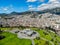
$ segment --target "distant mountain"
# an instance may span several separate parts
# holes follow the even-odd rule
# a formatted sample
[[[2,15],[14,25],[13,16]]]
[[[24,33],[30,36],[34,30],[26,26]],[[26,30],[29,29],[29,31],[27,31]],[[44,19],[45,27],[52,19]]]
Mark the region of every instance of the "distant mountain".
[[[47,9],[39,12],[44,13],[49,13],[47,12],[54,14],[60,15],[60,8],[58,6],[57,8]]]
[[[57,8],[53,8],[40,11],[28,11],[20,13],[15,13],[20,15],[31,14],[38,14],[49,13],[60,15],[60,7],[55,7]]]
[[[57,8],[47,9],[40,11],[31,11],[19,12],[11,12],[10,14],[2,13],[0,15],[1,16],[13,15],[24,15],[29,14],[27,15],[32,14],[37,14],[35,15],[39,14],[50,13],[60,15],[60,8],[58,6]]]

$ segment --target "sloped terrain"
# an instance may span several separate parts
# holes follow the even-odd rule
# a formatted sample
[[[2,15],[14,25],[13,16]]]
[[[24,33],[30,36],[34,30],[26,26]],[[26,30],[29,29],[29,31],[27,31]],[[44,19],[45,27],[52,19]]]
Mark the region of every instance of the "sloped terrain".
[[[1,34],[5,36],[5,38],[1,40],[0,41],[0,45],[31,45],[31,41],[27,39],[21,39],[17,38],[17,36],[13,34],[6,32],[5,32]],[[27,44],[27,42],[28,42],[28,43]]]
[[[60,36],[59,36],[52,31],[48,30],[46,30],[35,28],[29,28],[36,31],[40,34],[40,37],[38,37],[35,39],[34,40],[35,45],[60,45]],[[9,32],[4,32],[1,34],[5,36],[5,38],[1,40],[0,41],[0,45],[32,45],[31,42],[31,40],[26,39],[22,39],[16,38],[18,37],[14,34],[8,33]],[[8,30],[7,28],[6,30]],[[1,29],[2,29],[2,28],[1,27]],[[28,43],[27,44],[27,42],[28,42]]]

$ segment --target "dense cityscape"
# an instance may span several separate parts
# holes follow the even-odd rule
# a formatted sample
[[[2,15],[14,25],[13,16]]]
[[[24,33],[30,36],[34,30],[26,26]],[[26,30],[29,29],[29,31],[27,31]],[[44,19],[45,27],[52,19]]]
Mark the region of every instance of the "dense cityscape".
[[[0,45],[60,45],[60,0],[0,0]]]
[[[2,17],[4,18],[0,17],[0,26],[1,24],[4,28],[5,26],[7,27],[11,26],[9,27],[21,26],[32,27],[36,27],[41,28],[50,27],[54,29],[55,29],[55,31],[59,32],[60,30],[60,16],[55,14],[47,13],[35,15],[38,13],[34,13],[36,14],[32,14],[20,15],[14,15],[7,17],[9,16]]]

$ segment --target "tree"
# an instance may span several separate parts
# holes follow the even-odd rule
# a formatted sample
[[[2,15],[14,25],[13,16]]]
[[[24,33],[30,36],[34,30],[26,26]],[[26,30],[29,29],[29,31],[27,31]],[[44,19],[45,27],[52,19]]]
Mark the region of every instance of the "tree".
[[[45,45],[49,45],[49,41],[47,41],[46,40]]]
[[[36,37],[37,40],[40,40],[40,37]]]
[[[54,40],[55,39],[51,39],[52,43]]]
[[[37,45],[38,45],[38,43],[34,44]]]
[[[46,35],[48,35],[48,33],[46,32],[42,32]]]
[[[4,26],[0,24],[0,27],[2,27]]]
[[[0,34],[3,32],[0,28]]]
[[[0,36],[0,40],[5,38],[5,36],[1,35]]]

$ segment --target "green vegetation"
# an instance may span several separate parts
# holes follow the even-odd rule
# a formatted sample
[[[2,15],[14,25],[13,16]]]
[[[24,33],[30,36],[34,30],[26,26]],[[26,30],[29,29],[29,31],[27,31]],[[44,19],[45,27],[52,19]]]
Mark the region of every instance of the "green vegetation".
[[[54,45],[52,44],[56,45],[59,45],[60,43],[60,36],[59,36],[53,32],[52,33],[49,29],[48,31],[46,30],[41,29],[37,28],[29,28],[36,31],[40,34],[40,37],[36,37],[38,38],[34,39],[35,45]],[[30,40],[26,39],[22,39],[16,38],[18,37],[14,34],[12,34],[8,32],[4,32],[1,34],[5,36],[5,38],[1,40],[0,41],[0,45],[32,45]],[[2,30],[11,30],[13,28],[0,28]],[[22,29],[21,27],[20,29]]]
[[[37,31],[37,32],[39,32],[40,35],[40,39],[34,39],[35,42],[35,45],[53,45],[54,44],[54,45],[59,45],[60,42],[60,37],[56,34],[53,32],[45,30],[37,29],[37,28],[30,28]],[[50,41],[52,41],[50,42]],[[51,42],[53,42],[51,43]],[[52,43],[54,43],[52,44]]]
[[[13,30],[11,29],[18,28],[20,30],[22,30],[26,28],[22,26],[20,27],[10,27],[6,28],[4,27],[0,28],[2,30]]]
[[[17,38],[17,36],[13,34],[6,32],[5,31],[2,35],[6,36],[5,37],[4,39],[0,40],[0,45],[31,45],[31,41],[27,39],[21,39]],[[28,43],[27,44],[27,42],[28,42]]]

